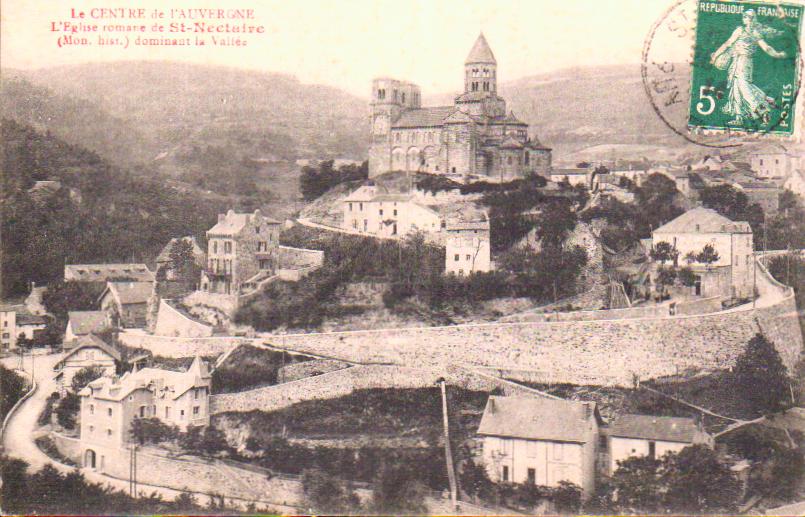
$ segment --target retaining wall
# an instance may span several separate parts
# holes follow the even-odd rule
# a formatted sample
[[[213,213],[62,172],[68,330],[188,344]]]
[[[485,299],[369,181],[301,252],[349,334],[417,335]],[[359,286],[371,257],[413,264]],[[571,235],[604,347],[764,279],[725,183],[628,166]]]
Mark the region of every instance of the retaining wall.
[[[284,382],[290,382],[347,368],[350,365],[341,361],[322,359],[315,359],[313,360],[290,364],[282,367],[278,370],[277,377]]]
[[[158,335],[181,337],[207,337],[212,336],[213,332],[212,326],[196,320],[189,317],[170,305],[165,299],[160,299],[159,309],[155,326],[154,333]]]
[[[419,388],[435,386],[438,379],[444,378],[448,384],[476,391],[491,391],[496,388],[509,395],[548,396],[536,391],[489,375],[479,374],[456,367],[415,367],[388,365],[361,365],[282,384],[236,393],[214,395],[210,397],[210,413],[240,412],[256,410],[273,411],[307,400],[336,398],[348,395],[359,389],[384,388]]]
[[[762,266],[758,270],[758,285],[762,295],[754,309],[751,304],[726,311],[707,314],[604,320],[499,323],[342,332],[263,336],[254,342],[322,357],[359,363],[392,364],[427,368],[436,365],[459,365],[497,369],[535,371],[552,382],[631,386],[634,375],[644,379],[674,374],[677,370],[725,368],[732,365],[750,339],[761,329],[778,349],[786,366],[793,368],[799,358],[803,344],[793,291],[771,279]],[[139,340],[131,346],[142,346],[162,355],[179,356],[216,354],[242,339],[209,338],[196,340]],[[596,317],[616,311],[597,311]],[[702,300],[702,305],[715,302]]]

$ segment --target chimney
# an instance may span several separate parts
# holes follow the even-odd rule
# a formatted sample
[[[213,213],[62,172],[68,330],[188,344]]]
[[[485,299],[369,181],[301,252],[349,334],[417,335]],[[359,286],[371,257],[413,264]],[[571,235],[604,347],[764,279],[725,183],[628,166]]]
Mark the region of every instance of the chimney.
[[[493,397],[490,397],[488,401],[488,408],[487,408],[489,413],[494,413],[496,412],[496,408],[495,401]]]

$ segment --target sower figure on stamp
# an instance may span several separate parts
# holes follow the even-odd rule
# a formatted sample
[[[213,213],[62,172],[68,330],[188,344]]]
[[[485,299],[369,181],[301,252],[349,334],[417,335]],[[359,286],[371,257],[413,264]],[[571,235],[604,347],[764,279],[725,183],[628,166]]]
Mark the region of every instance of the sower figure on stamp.
[[[724,113],[736,117],[727,124],[734,125],[741,125],[745,116],[756,120],[760,119],[763,124],[769,124],[769,112],[774,105],[774,99],[766,95],[764,91],[753,83],[753,56],[759,47],[772,58],[786,58],[786,52],[774,50],[764,38],[779,36],[783,32],[757,23],[755,11],[750,9],[745,12],[742,19],[743,25],[736,28],[730,38],[717,50],[712,54],[710,62],[720,70],[728,69],[728,92],[727,103],[722,109]]]

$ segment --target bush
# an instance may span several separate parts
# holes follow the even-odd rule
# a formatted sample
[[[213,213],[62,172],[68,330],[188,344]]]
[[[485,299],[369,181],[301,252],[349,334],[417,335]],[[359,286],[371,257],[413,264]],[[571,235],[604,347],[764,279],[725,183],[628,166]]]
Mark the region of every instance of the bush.
[[[48,425],[51,421],[51,415],[52,415],[54,406],[60,397],[59,393],[54,392],[47,397],[46,404],[43,410],[40,414],[37,420],[37,424],[40,426]]]
[[[360,166],[354,165],[343,165],[336,170],[333,168],[334,160],[328,160],[320,163],[318,167],[304,166],[301,171],[299,180],[301,193],[306,201],[311,201],[319,197],[333,187],[341,183],[368,179],[368,162],[364,161]]]
[[[756,334],[747,344],[743,353],[737,360],[734,368],[734,372],[741,396],[751,402],[752,407],[756,412],[764,414],[777,412],[788,408],[791,404],[789,382],[786,366],[782,362],[779,354],[774,346],[761,334]]]
[[[75,429],[76,424],[76,420],[80,410],[80,397],[74,393],[68,393],[65,397],[61,399],[56,409],[56,412],[59,425],[70,430]]]
[[[2,421],[14,405],[24,396],[27,391],[27,384],[26,380],[15,372],[0,364],[0,421]]]
[[[343,481],[321,470],[305,470],[302,476],[302,483],[306,508],[310,513],[329,514],[347,514],[359,512],[360,507],[360,501],[354,491],[350,490]]]
[[[73,393],[77,393],[91,382],[99,378],[103,375],[104,371],[102,368],[95,366],[81,368],[74,376],[71,382],[71,389]]]
[[[156,444],[161,442],[175,440],[178,436],[179,431],[177,427],[167,425],[157,418],[139,418],[133,420],[129,431],[132,438],[141,444],[152,443]]]

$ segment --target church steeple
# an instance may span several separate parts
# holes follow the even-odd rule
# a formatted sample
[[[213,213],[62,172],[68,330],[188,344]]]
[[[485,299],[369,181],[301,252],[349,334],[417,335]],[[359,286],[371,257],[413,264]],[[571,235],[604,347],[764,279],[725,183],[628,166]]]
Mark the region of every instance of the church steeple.
[[[483,34],[484,33],[480,33],[468,55],[465,64],[465,93],[478,92],[493,94],[496,92],[496,61],[493,53]]]
[[[496,60],[490,47],[482,32],[481,31],[465,61],[465,65],[474,64],[489,64],[496,65]]]

